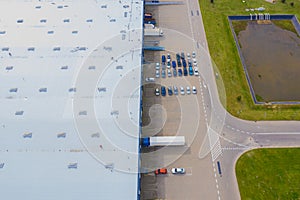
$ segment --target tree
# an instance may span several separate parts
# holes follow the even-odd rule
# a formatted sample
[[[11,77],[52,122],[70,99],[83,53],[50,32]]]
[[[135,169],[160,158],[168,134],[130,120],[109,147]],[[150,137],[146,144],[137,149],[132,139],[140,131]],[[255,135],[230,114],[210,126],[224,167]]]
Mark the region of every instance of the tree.
[[[289,4],[293,7],[294,6],[294,2],[292,2]]]
[[[285,3],[287,1],[285,0],[281,0],[282,3]]]
[[[210,0],[211,3],[214,3],[214,0]]]

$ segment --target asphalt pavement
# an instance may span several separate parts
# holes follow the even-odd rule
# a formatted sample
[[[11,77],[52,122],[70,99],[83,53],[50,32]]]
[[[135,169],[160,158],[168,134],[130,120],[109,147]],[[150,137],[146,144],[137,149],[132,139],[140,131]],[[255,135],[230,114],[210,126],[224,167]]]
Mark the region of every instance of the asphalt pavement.
[[[219,199],[232,200],[240,198],[235,172],[235,164],[240,155],[251,149],[273,147],[300,147],[300,121],[250,121],[238,119],[227,112],[220,102],[220,97],[223,98],[225,94],[219,94],[216,82],[220,77],[210,57],[198,0],[185,0],[184,5],[152,7],[155,12],[159,25],[164,30],[165,36],[159,39],[160,45],[165,47],[167,51],[173,55],[178,52],[196,52],[200,73],[199,77],[188,77],[179,81],[179,78],[157,79],[158,84],[178,84],[195,85],[199,91],[195,98],[171,97],[164,98],[159,96],[161,106],[165,108],[167,119],[159,135],[174,134],[184,135],[188,132],[189,143],[186,149],[168,149],[163,152],[158,152],[149,159],[145,158],[145,168],[165,167],[169,168],[177,166],[187,168],[189,173],[183,176],[170,175],[155,178],[155,198],[168,199]],[[186,118],[190,126],[173,126],[179,123],[185,122]],[[180,109],[174,110],[174,105],[179,105]],[[197,112],[196,117],[189,117]],[[176,154],[180,154],[177,158]],[[156,58],[160,57],[161,53]]]

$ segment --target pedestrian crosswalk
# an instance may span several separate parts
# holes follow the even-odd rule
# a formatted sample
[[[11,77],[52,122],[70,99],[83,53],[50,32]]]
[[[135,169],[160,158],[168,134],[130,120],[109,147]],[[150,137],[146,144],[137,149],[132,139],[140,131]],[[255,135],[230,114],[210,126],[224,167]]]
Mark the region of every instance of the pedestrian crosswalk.
[[[208,139],[209,137],[210,149],[213,162],[214,161],[222,154],[222,150],[219,137],[218,133],[213,130],[214,129],[208,128]]]

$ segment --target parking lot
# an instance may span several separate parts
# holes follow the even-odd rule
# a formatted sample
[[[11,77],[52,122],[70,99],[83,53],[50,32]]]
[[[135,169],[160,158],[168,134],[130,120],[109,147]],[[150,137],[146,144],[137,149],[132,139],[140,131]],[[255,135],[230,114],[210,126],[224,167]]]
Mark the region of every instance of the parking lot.
[[[209,117],[205,112],[203,100],[203,93],[208,92],[204,82],[205,77],[195,75],[195,67],[201,71],[201,59],[205,56],[197,46],[192,38],[193,34],[190,27],[188,5],[185,3],[184,5],[168,6],[152,6],[146,7],[145,13],[151,13],[156,20],[156,26],[162,28],[164,33],[164,37],[145,37],[144,40],[147,44],[157,45],[165,47],[165,51],[145,51],[144,59],[145,61],[143,77],[144,78],[143,93],[143,122],[142,137],[155,136],[185,136],[186,146],[151,147],[143,148],[141,165],[143,170],[141,186],[142,190],[141,199],[217,199],[217,194],[214,196],[210,193],[211,185],[215,185],[214,173],[210,154],[203,158],[200,154],[200,148],[206,148],[209,152],[209,147],[208,140],[206,136],[207,128],[206,124]],[[172,174],[170,170],[175,167],[184,168],[186,174]],[[155,175],[154,170],[160,168],[166,168],[169,173],[163,174]],[[184,55],[186,63],[187,74],[185,76],[183,67],[182,52]],[[178,66],[178,60],[176,54],[180,55],[181,66]],[[190,60],[192,67],[192,74],[190,74],[189,62]],[[165,87],[166,92],[162,95],[162,86]],[[175,61],[177,67],[173,67],[172,61]],[[193,85],[196,89],[196,94],[193,94]],[[170,62],[168,65],[168,54],[170,54]],[[178,89],[178,94],[174,91],[174,87]],[[184,94],[180,92],[182,86],[184,90]],[[187,86],[190,90],[190,94],[187,94]],[[173,89],[170,95],[168,88]],[[178,68],[182,71],[181,77]],[[165,70],[165,76],[161,73]],[[156,90],[159,89],[159,96]],[[178,16],[173,14],[178,12]],[[160,63],[158,68],[156,63]],[[164,62],[163,55],[166,57]],[[173,73],[176,69],[176,75]]]

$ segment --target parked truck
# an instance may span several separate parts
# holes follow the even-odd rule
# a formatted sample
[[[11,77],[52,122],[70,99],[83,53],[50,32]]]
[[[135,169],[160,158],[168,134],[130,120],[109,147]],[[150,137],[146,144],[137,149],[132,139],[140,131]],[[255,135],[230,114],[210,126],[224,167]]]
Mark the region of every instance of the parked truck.
[[[181,146],[185,145],[185,137],[183,136],[158,136],[154,137],[150,137],[142,138],[142,145],[147,147],[152,146]]]
[[[152,18],[152,14],[150,13],[145,13],[144,18],[147,19],[151,19]]]
[[[148,20],[144,20],[144,24],[151,24],[156,25],[156,20],[154,19],[150,19]]]
[[[160,28],[154,27],[156,28],[145,28],[144,31],[144,36],[163,36],[163,32]]]

